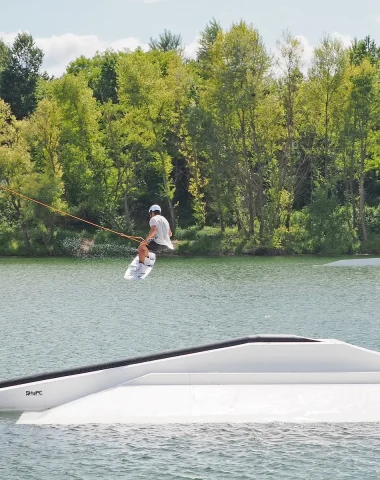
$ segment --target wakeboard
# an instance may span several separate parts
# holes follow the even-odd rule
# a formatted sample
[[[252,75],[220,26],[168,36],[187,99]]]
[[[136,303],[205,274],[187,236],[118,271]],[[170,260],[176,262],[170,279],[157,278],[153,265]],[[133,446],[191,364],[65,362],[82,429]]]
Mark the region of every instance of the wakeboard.
[[[150,252],[149,263],[149,265],[145,265],[145,267],[144,272],[140,272],[136,273],[136,268],[138,267],[139,263],[139,258],[137,255],[134,259],[128,267],[128,268],[124,276],[125,280],[142,280],[146,278],[150,273],[154,265],[156,260],[156,256],[154,253]],[[148,262],[148,259],[146,259],[146,262]]]

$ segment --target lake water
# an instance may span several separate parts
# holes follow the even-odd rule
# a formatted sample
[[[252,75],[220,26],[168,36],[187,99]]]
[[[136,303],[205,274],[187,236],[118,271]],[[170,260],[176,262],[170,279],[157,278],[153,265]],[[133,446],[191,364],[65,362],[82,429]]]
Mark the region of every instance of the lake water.
[[[260,333],[292,334],[320,338],[335,338],[380,351],[380,268],[329,268],[322,265],[333,260],[324,258],[241,258],[176,258],[160,259],[149,277],[143,282],[125,282],[123,277],[127,262],[122,260],[38,259],[0,259],[0,378],[8,378],[111,360]],[[0,479],[240,479],[347,479],[380,479],[380,425],[236,425],[31,427],[14,425],[18,415],[0,415]]]

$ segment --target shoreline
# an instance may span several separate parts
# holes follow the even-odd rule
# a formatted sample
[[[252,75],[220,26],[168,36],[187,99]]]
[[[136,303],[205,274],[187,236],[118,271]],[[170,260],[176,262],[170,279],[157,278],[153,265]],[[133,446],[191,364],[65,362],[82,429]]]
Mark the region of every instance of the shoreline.
[[[261,240],[256,236],[245,236],[234,231],[229,231],[222,233],[216,228],[208,227],[202,230],[191,228],[179,231],[174,241],[175,251],[168,251],[161,254],[167,257],[227,257],[231,256],[244,257],[254,256],[261,257],[310,256],[320,257],[355,256],[380,256],[380,235],[374,234],[368,242],[357,240],[355,244],[346,244],[338,239],[334,242],[319,243],[315,240],[305,240],[305,238],[278,239],[278,241]],[[51,244],[47,247],[36,242],[28,250],[20,237],[14,242],[3,242],[3,248],[0,248],[0,258],[51,258],[124,258],[136,255],[137,245],[117,239],[108,234],[101,232],[92,235],[87,232],[71,232],[61,231]]]
[[[300,254],[294,253],[281,253],[265,254],[243,253],[226,253],[228,254],[218,253],[213,254],[207,253],[161,253],[160,256],[167,258],[223,258],[234,257],[241,258],[246,257],[269,258],[278,258],[289,257],[306,258],[310,257],[321,258],[333,258],[348,257],[352,258],[357,257],[367,257],[380,258],[380,254],[364,253],[339,254],[317,253],[304,253]],[[86,254],[80,255],[0,255],[0,260],[7,259],[87,259],[125,259],[127,256],[105,256]]]

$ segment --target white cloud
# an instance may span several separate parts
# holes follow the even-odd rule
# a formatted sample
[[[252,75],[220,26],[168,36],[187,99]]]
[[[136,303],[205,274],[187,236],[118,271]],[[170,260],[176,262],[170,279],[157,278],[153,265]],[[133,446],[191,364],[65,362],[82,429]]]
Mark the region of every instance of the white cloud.
[[[148,44],[143,42],[137,38],[133,37],[124,38],[113,41],[108,41],[100,39],[97,35],[78,35],[68,33],[61,35],[42,38],[35,38],[36,45],[44,51],[44,59],[43,68],[51,75],[58,77],[62,75],[65,71],[70,62],[82,55],[86,57],[91,57],[97,52],[101,52],[111,48],[116,51],[133,50],[139,47],[146,51],[149,47]],[[198,36],[193,41],[184,47],[186,57],[191,58],[195,58],[198,45]],[[0,36],[6,43],[11,44],[16,36],[18,32],[4,33],[0,31]]]
[[[67,34],[42,38],[35,38],[36,45],[44,51],[44,59],[43,68],[51,75],[58,76],[62,75],[70,62],[82,55],[89,57],[93,56],[97,51],[101,52],[110,49],[117,51],[121,51],[126,49],[135,50],[138,46],[147,51],[148,45],[134,37],[123,38],[115,41],[108,41],[100,39],[97,35],[78,35],[67,33]],[[0,32],[0,37],[7,43],[12,43],[18,32],[6,33]]]
[[[187,58],[194,59],[196,58],[197,51],[199,47],[199,42],[200,36],[197,36],[194,40],[194,41],[184,47],[184,53]]]
[[[339,32],[334,32],[332,35],[333,38],[340,40],[345,48],[347,48],[351,46],[353,39],[350,35],[338,33]]]
[[[101,52],[110,49],[117,51],[121,51],[127,49],[134,50],[139,46],[145,50],[149,47],[138,39],[134,37],[125,38],[114,41],[108,41],[102,40],[96,35],[81,36],[68,33],[60,36],[54,36],[47,38],[36,38],[36,44],[44,51],[44,68],[51,74],[57,76],[62,74],[70,62],[82,55],[88,57],[92,57],[97,51]]]
[[[303,49],[302,62],[302,72],[306,74],[311,65],[312,60],[315,46],[313,46],[305,36],[301,35],[297,35],[296,38],[298,39],[301,44]]]
[[[306,74],[311,66],[314,53],[314,50],[317,45],[314,45],[309,42],[308,38],[303,35],[294,35],[299,41],[302,47],[303,52],[302,55],[302,62],[301,69],[304,74]],[[331,33],[332,38],[340,40],[345,48],[350,47],[352,42],[352,37],[348,35],[342,34],[338,32]],[[274,59],[280,64],[274,68],[275,75],[281,75],[281,71],[282,69],[280,55],[278,48],[276,47],[273,52]]]
[[[135,37],[122,38],[114,41],[103,40],[96,35],[78,35],[67,33],[62,35],[40,38],[35,39],[36,44],[44,51],[44,61],[43,68],[51,75],[58,77],[64,73],[66,68],[70,62],[82,55],[88,57],[92,57],[97,51],[101,52],[110,49],[117,51],[122,51],[126,49],[133,50],[140,46],[143,50],[148,50],[148,44]],[[302,71],[306,73],[311,64],[315,45],[312,45],[304,35],[297,35],[296,37],[300,42],[303,48],[303,60]],[[184,47],[184,53],[187,58],[195,58],[199,45],[199,35],[195,39]],[[347,47],[351,45],[352,39],[350,36],[335,32],[330,36],[341,40],[344,46]],[[0,36],[6,43],[11,44],[16,36],[18,32],[0,32]],[[275,58],[280,58],[276,48],[273,52]],[[161,0],[143,0],[146,2],[153,2]]]
[[[1,39],[7,44],[9,44],[13,42],[18,32],[14,32],[10,33],[2,32],[0,30],[0,39]]]
[[[302,51],[301,58],[301,63],[300,67],[302,72],[306,74],[311,64],[313,56],[314,51],[314,47],[305,36],[301,35],[295,35],[294,37],[298,40],[301,46]],[[277,45],[272,51],[274,61],[274,65],[272,70],[275,76],[279,77],[283,74],[285,67],[284,61],[281,57],[280,51]]]
[[[375,16],[375,22],[380,24],[380,15],[376,15],[378,16]]]

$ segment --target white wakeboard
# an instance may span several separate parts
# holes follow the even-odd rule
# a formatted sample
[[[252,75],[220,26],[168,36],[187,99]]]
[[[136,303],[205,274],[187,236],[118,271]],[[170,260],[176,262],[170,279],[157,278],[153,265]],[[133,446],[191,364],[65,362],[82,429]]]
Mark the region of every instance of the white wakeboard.
[[[156,256],[154,253],[150,252],[149,263],[150,261],[149,265],[145,265],[146,267],[144,272],[142,273],[137,273],[136,275],[135,271],[139,264],[139,258],[137,255],[134,259],[128,267],[128,268],[124,276],[125,280],[142,280],[146,278],[150,273],[154,265],[156,260]],[[147,258],[146,261],[148,261]]]

